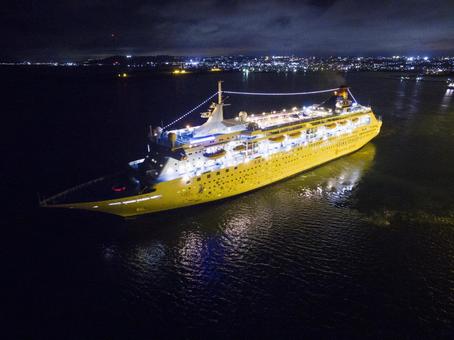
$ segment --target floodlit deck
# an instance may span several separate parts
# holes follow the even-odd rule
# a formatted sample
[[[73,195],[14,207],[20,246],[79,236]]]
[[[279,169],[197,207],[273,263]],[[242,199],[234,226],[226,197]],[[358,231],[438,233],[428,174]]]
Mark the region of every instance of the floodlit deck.
[[[294,108],[288,111],[285,110],[279,111],[264,112],[260,114],[252,114],[243,119],[238,116],[234,118],[226,119],[221,122],[226,128],[221,132],[216,134],[199,137],[194,137],[194,133],[200,126],[182,128],[167,132],[176,134],[176,141],[174,147],[178,148],[197,145],[203,145],[207,146],[217,140],[220,136],[232,134],[237,134],[238,139],[245,138],[246,134],[243,132],[249,132],[253,130],[272,130],[284,126],[296,124],[303,122],[309,122],[332,116],[338,116],[370,111],[369,107],[358,105],[354,105],[346,110],[336,112],[331,109],[315,105],[308,107],[304,107],[300,109]],[[167,138],[168,134],[162,136],[158,144],[169,146],[170,145]]]

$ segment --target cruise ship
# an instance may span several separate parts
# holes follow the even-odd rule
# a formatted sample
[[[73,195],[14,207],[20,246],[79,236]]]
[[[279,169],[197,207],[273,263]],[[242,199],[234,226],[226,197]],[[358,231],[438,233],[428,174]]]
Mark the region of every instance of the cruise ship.
[[[41,201],[42,207],[82,209],[107,213],[128,217],[195,205],[235,196],[268,185],[358,150],[378,135],[382,124],[370,108],[357,103],[348,86],[330,90],[331,94],[322,104],[253,114],[241,110],[234,118],[224,118],[225,94],[254,94],[245,92],[222,91],[222,82],[218,82],[218,91],[208,99],[216,99],[200,117],[207,119],[202,125],[177,129],[166,127],[150,128],[148,151],[144,158],[130,162],[123,171],[115,175],[103,177],[75,187]],[[182,121],[187,114],[174,122]]]

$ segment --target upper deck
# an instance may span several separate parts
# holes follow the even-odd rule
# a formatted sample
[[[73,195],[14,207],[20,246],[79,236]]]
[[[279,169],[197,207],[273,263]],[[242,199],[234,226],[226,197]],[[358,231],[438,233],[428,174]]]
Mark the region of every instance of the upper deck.
[[[347,115],[353,115],[370,112],[370,107],[359,105],[347,87],[342,87],[335,89],[318,91],[314,93],[333,91],[334,93],[324,102],[306,107],[294,107],[289,110],[274,111],[250,114],[241,110],[234,118],[224,119],[223,109],[225,105],[222,93],[221,82],[218,82],[218,91],[197,107],[173,122],[173,124],[210,100],[217,94],[218,100],[210,105],[208,112],[201,113],[201,117],[208,120],[202,125],[164,131],[160,128],[154,129],[150,135],[151,141],[151,148],[162,154],[178,159],[184,158],[187,150],[211,147],[234,141],[241,142],[255,141],[261,138],[273,137],[299,129],[306,128],[311,128],[321,124],[339,119]],[[230,94],[251,94],[251,93],[224,91]],[[262,95],[267,93],[258,93]],[[304,94],[314,92],[306,92]]]
[[[369,112],[371,108],[353,103],[351,106],[337,110],[317,105],[299,108],[295,107],[289,110],[274,111],[248,115],[244,112],[240,112],[237,117],[223,120],[222,123],[223,127],[217,130],[216,133],[198,136],[194,133],[202,126],[188,127],[181,129],[171,130],[162,134],[158,141],[158,144],[169,145],[169,133],[175,134],[175,142],[172,149],[186,149],[196,147],[203,147],[226,143],[232,140],[249,140],[260,134],[274,134],[288,127],[285,131],[289,131],[293,128],[298,129],[303,122],[307,127],[322,124],[329,118],[340,119],[345,116]]]

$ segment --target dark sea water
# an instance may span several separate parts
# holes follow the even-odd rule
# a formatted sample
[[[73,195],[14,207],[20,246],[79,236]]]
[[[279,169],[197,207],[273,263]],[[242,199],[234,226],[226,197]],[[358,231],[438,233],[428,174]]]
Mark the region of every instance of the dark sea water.
[[[179,77],[141,72],[124,79],[114,77],[117,72],[103,69],[1,68],[4,162],[1,178],[4,186],[2,268],[2,338],[78,339],[241,338],[392,338],[429,338],[454,336],[454,94],[440,81],[399,81],[397,75],[381,73],[260,74],[256,73],[192,74]],[[223,79],[225,89],[256,91],[295,91],[324,89],[347,83],[360,102],[371,106],[383,120],[382,133],[371,143],[355,153],[266,188],[216,203],[127,220],[85,212],[38,209],[37,194],[49,195],[113,171],[127,161],[141,157],[145,149],[147,126],[169,122],[216,91],[216,80]],[[309,97],[231,97],[227,116],[245,110],[251,113],[320,102],[324,96]],[[183,124],[200,124],[199,114],[193,114]]]

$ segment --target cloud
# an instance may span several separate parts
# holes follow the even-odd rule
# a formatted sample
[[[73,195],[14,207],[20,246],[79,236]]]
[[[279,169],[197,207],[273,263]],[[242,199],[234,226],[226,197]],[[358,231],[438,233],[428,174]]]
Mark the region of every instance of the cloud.
[[[59,56],[91,56],[120,53],[149,54],[188,54],[192,55],[289,53],[322,55],[331,54],[384,54],[425,53],[434,54],[454,52],[454,44],[452,38],[454,31],[454,3],[450,1],[403,0],[399,1],[311,0],[302,1],[282,0],[243,1],[229,0],[202,0],[181,2],[172,0],[159,2],[141,0],[121,1],[55,1],[46,0],[39,2],[19,0],[0,13],[4,19],[0,24],[4,37],[0,42],[2,54],[19,57],[30,56],[52,57]],[[110,35],[115,32],[115,39]]]

